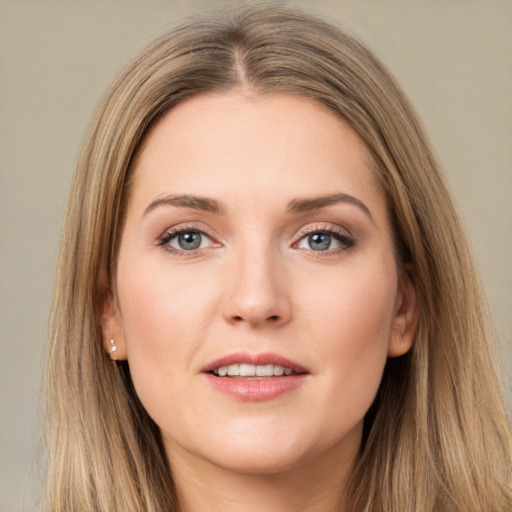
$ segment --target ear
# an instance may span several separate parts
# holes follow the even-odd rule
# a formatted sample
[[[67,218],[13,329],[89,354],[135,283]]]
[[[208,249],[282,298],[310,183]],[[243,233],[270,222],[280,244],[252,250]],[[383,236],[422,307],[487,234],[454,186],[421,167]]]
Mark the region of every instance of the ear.
[[[101,326],[103,337],[103,345],[105,350],[109,355],[112,360],[125,360],[127,357],[123,326],[121,316],[113,294],[110,288],[107,288],[102,295],[101,308]]]
[[[412,266],[407,265],[400,279],[395,308],[395,312],[388,349],[388,357],[398,357],[404,355],[411,349],[416,333],[418,327],[420,306],[418,293],[414,281],[414,272]]]

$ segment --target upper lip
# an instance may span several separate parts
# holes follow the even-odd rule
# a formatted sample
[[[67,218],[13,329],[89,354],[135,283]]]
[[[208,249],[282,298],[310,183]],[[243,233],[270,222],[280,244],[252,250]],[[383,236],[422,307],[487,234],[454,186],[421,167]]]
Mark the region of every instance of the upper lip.
[[[245,352],[238,352],[219,358],[203,367],[201,371],[205,373],[213,371],[223,366],[226,366],[234,364],[251,364],[257,366],[262,366],[271,364],[285,367],[290,369],[297,373],[308,373],[307,369],[301,365],[289,359],[277,354],[271,353],[250,354]]]

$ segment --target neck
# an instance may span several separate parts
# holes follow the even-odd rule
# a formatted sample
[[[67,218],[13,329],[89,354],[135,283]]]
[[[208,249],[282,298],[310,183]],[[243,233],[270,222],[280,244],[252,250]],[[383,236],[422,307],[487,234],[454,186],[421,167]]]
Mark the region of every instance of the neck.
[[[340,452],[334,449],[320,460],[312,459],[282,471],[262,474],[250,473],[242,473],[223,468],[204,460],[199,460],[192,455],[175,447],[172,458],[171,468],[180,504],[180,512],[196,512],[206,510],[210,512],[260,512],[264,510],[269,512],[342,512],[346,510],[345,488],[357,458],[357,451],[340,457]]]

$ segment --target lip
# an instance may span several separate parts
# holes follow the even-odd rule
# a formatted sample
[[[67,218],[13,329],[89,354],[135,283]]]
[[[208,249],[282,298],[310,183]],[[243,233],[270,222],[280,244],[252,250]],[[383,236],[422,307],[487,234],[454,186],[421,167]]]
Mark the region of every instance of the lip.
[[[217,391],[242,401],[259,401],[270,400],[289,391],[296,389],[303,383],[309,374],[305,367],[289,359],[273,353],[252,354],[244,353],[234,353],[211,362],[201,370],[210,385]],[[263,365],[274,364],[292,369],[296,374],[288,376],[263,378],[236,378],[215,376],[211,372],[220,367],[238,363],[242,364]]]
[[[226,366],[239,363],[241,364],[264,365],[268,365],[272,364],[287,367],[300,374],[309,373],[307,369],[301,365],[289,359],[273,353],[250,354],[245,352],[237,352],[218,359],[210,363],[200,370],[201,372],[206,373],[210,372],[222,366]]]

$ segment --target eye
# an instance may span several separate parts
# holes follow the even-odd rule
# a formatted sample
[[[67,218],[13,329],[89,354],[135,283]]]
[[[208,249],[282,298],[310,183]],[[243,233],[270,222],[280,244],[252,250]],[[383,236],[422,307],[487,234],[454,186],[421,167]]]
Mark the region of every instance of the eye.
[[[213,242],[206,234],[198,230],[186,228],[188,229],[181,229],[166,233],[160,241],[160,245],[164,246],[170,250],[178,252],[188,252],[193,251],[211,246]]]
[[[353,239],[344,233],[340,233],[329,230],[322,230],[308,233],[300,239],[297,246],[299,248],[320,252],[330,251],[340,249],[346,249],[352,247],[355,243]]]

